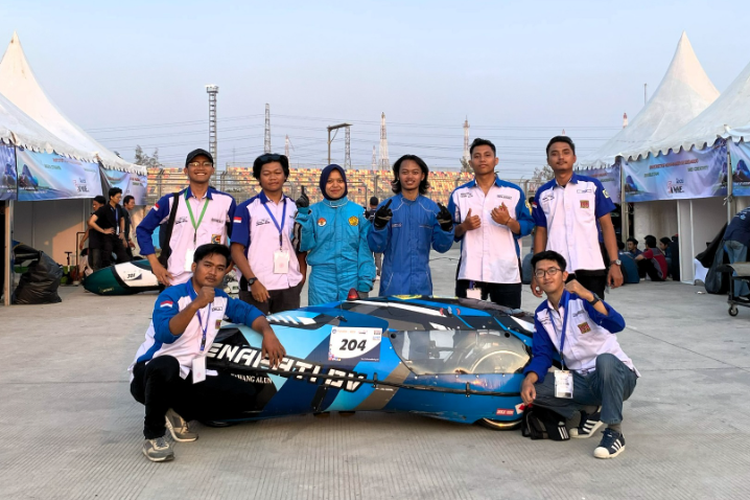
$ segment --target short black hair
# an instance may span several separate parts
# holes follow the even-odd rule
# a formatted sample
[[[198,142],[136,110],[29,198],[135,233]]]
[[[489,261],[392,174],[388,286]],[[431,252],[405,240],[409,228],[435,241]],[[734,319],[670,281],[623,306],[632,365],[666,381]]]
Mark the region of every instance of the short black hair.
[[[554,251],[550,250],[546,250],[538,253],[533,256],[531,260],[532,269],[536,269],[536,264],[540,261],[544,260],[548,260],[555,261],[559,266],[561,271],[566,271],[566,262],[564,257],[560,254]]]
[[[123,199],[123,204],[127,204],[131,201],[129,200],[134,200],[134,196],[130,195],[126,195]]]
[[[664,236],[666,237],[659,238],[661,239],[659,241],[663,244],[668,246],[669,245],[673,242],[672,241],[669,237]]]
[[[399,180],[399,172],[401,164],[405,161],[410,160],[418,164],[420,168],[425,175],[425,178],[420,182],[418,190],[419,190],[419,194],[424,195],[429,188],[428,177],[429,173],[429,169],[426,163],[416,155],[406,154],[401,157],[394,163],[393,168],[394,179],[391,183],[393,192],[397,194],[401,192],[402,190],[401,184]]]
[[[551,147],[554,143],[562,142],[568,144],[571,148],[574,155],[575,155],[575,145],[571,139],[567,136],[554,136],[549,142],[546,148],[546,153],[549,157],[549,151]]]
[[[648,248],[655,248],[656,246],[656,237],[652,235],[646,235],[644,239],[645,243]]]
[[[490,146],[492,150],[494,155],[496,156],[496,148],[494,144],[490,141],[485,139],[479,138],[475,138],[470,147],[470,155],[473,155],[473,151],[475,147],[481,146],[483,145]]]
[[[100,204],[105,205],[107,202],[103,195],[98,195],[94,197],[93,201],[94,201]]]
[[[109,198],[111,198],[117,195],[122,193],[122,189],[118,187],[113,187],[109,189],[108,194]]]
[[[225,245],[211,243],[213,244],[205,244],[198,247],[195,251],[193,257],[193,262],[197,264],[207,256],[217,254],[225,257],[227,266],[228,266],[232,263],[230,249]]]
[[[637,246],[639,243],[639,241],[633,237],[629,237],[627,240],[627,242],[631,242],[635,245]]]
[[[372,206],[376,206],[379,204],[379,200],[377,196],[372,196],[369,201],[369,204]]]
[[[259,179],[261,175],[262,167],[266,164],[274,162],[279,162],[282,166],[285,177],[288,178],[290,174],[288,158],[284,155],[267,153],[269,154],[264,154],[256,158],[253,165],[253,176],[255,179]]]

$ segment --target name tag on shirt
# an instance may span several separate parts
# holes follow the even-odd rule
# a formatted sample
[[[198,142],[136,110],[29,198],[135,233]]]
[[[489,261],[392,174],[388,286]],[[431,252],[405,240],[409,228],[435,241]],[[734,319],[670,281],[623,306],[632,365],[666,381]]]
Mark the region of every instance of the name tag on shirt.
[[[568,370],[554,371],[555,379],[555,398],[572,399],[573,397],[573,390],[574,386],[572,373]]]
[[[481,300],[482,296],[482,293],[481,288],[475,288],[471,289],[467,289],[467,298],[476,299]]]
[[[206,377],[206,356],[200,355],[193,359],[192,366],[192,371],[193,383],[196,384],[205,381]]]
[[[286,250],[278,250],[274,252],[274,274],[287,274],[289,271],[289,252]]]

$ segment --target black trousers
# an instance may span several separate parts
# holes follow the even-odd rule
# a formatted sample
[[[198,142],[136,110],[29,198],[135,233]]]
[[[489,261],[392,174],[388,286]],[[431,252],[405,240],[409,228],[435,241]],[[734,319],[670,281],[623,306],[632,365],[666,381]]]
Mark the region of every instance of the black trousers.
[[[240,287],[239,298],[245,302],[256,307],[265,315],[274,314],[280,312],[300,308],[300,296],[303,286],[302,282],[295,286],[287,289],[269,290],[269,299],[264,302],[256,301],[253,297],[251,292],[243,288],[247,286],[244,276],[240,282]]]
[[[489,297],[492,302],[499,305],[515,309],[520,309],[521,305],[522,283],[512,284],[507,284],[480,282],[474,281],[474,288],[481,288],[481,298],[485,301]],[[457,297],[462,298],[466,298],[471,282],[470,280],[457,280],[455,291]]]
[[[126,252],[123,243],[120,237],[116,235],[104,235],[103,238],[101,258],[101,267],[108,267],[112,265],[112,254],[115,253],[117,263],[126,262],[131,261]]]
[[[165,436],[165,416],[170,407],[186,420],[215,420],[241,418],[244,411],[256,411],[257,389],[256,384],[244,381],[225,372],[220,372],[218,376],[209,376],[201,383],[193,384],[190,374],[187,379],[180,378],[180,365],[176,358],[169,356],[159,356],[148,362],[137,363],[133,370],[134,378],[129,389],[134,398],[145,406],[144,436],[147,440]]]
[[[570,273],[567,281],[574,279],[578,280],[581,285],[598,296],[602,299],[604,298],[607,281],[607,270],[597,270],[593,271],[585,270],[578,270],[573,273]]]
[[[649,278],[653,281],[665,281],[665,278],[659,276],[659,271],[656,267],[654,263],[649,259],[644,259],[637,262],[640,277],[645,278],[647,274]]]

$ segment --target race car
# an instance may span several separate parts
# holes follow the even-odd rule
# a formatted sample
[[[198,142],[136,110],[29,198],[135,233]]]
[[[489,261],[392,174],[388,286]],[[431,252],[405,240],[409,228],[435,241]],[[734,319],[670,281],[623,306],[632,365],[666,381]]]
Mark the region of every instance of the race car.
[[[478,423],[494,429],[510,429],[520,424],[524,408],[519,394],[523,369],[529,361],[534,328],[532,315],[479,300],[419,296],[358,299],[355,291],[350,300],[297,309],[269,316],[269,321],[287,353],[278,367],[272,369],[261,354],[261,336],[244,325],[227,325],[222,328],[207,355],[207,368],[227,380],[228,391],[215,408],[221,407],[211,424],[256,420],[293,414],[358,411],[410,412],[467,424]]]

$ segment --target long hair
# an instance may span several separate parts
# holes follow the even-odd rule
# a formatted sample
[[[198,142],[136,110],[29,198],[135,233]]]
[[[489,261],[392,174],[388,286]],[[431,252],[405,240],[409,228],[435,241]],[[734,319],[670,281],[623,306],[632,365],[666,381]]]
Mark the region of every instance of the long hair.
[[[397,194],[401,193],[402,189],[399,177],[399,171],[402,163],[407,160],[411,160],[418,164],[425,176],[425,178],[419,183],[419,194],[423,195],[426,193],[430,186],[428,182],[429,169],[425,162],[422,159],[415,155],[406,154],[399,158],[393,165],[393,169],[394,179],[391,183],[392,191]]]

